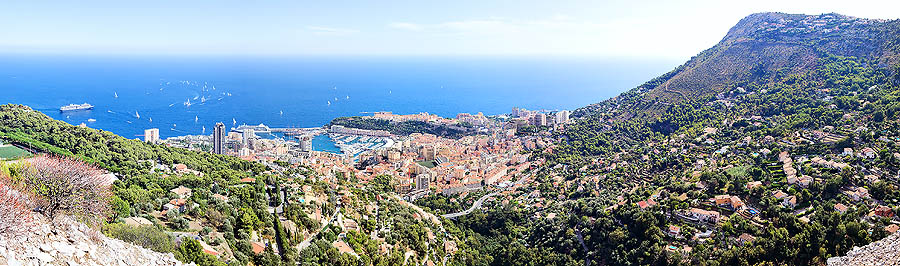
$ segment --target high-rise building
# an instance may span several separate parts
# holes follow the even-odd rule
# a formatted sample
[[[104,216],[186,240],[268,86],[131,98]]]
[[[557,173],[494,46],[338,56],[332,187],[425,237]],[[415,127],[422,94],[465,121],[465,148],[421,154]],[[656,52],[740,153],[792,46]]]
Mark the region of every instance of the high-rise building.
[[[416,185],[415,189],[418,190],[426,190],[430,188],[431,175],[426,173],[422,173],[424,174],[419,174],[416,178]]]
[[[144,130],[144,141],[146,142],[153,143],[157,143],[159,140],[159,129],[157,128],[153,128],[149,129]]]
[[[519,110],[521,110],[517,107],[513,107],[511,113],[511,117],[519,117],[520,113],[519,115]]]
[[[303,152],[307,152],[312,151],[312,137],[304,135],[300,139],[300,150]]]
[[[536,113],[531,119],[531,125],[536,126],[547,126],[547,120],[546,115],[545,115],[541,113]]]
[[[249,149],[255,136],[255,133],[253,129],[249,128],[244,128],[242,132],[242,147],[247,148]]]
[[[226,134],[225,125],[220,122],[215,125],[213,136],[213,153],[218,154],[225,154],[225,144]]]
[[[569,116],[570,114],[568,110],[563,110],[556,113],[556,118],[555,123],[558,124],[562,124],[568,121],[569,120]]]

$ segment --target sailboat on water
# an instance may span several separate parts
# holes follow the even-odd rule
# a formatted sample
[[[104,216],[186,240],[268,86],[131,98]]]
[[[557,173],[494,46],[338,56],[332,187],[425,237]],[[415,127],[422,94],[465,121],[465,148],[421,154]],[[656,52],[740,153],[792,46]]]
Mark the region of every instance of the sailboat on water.
[[[117,92],[114,92],[114,98],[118,98]]]
[[[233,117],[233,125],[236,125],[236,121]]]
[[[138,119],[140,119],[140,116],[137,110],[135,113],[135,117]]]
[[[198,116],[195,116],[195,122],[196,124],[199,120]]]

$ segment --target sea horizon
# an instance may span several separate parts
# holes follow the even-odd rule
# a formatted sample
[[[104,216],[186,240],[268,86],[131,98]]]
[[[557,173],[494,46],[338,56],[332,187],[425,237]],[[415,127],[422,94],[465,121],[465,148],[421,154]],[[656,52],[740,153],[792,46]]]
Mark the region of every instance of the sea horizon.
[[[514,107],[550,110],[571,110],[615,96],[676,67],[678,61],[670,59],[587,57],[500,56],[488,57],[414,56],[288,56],[284,57],[226,56],[196,56],[182,57],[160,56],[74,55],[0,55],[1,88],[0,103],[25,104],[54,118],[75,125],[85,123],[88,127],[106,130],[128,138],[138,138],[146,128],[160,128],[160,137],[209,134],[216,121],[231,126],[246,124],[265,124],[272,127],[319,127],[338,117],[362,115],[377,111],[388,111],[401,114],[426,112],[452,118],[457,114],[482,112],[486,115],[506,114]],[[96,107],[90,111],[59,113],[61,105],[89,103]]]

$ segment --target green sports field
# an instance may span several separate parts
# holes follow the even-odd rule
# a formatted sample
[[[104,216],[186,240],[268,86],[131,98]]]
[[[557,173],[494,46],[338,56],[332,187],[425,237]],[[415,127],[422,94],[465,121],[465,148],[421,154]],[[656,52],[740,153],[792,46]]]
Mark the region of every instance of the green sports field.
[[[30,156],[32,154],[27,151],[11,145],[6,146],[0,146],[0,160],[8,160],[21,158]]]

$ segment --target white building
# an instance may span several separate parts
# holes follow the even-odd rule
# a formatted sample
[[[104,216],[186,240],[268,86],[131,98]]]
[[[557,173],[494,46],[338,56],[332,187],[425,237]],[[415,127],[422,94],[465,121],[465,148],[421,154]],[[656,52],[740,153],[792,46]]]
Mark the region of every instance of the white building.
[[[147,142],[151,143],[155,143],[159,142],[159,129],[157,128],[153,128],[149,129],[144,130],[144,141]]]
[[[570,112],[567,110],[563,110],[556,113],[555,122],[557,124],[562,124],[568,121],[569,119]]]

